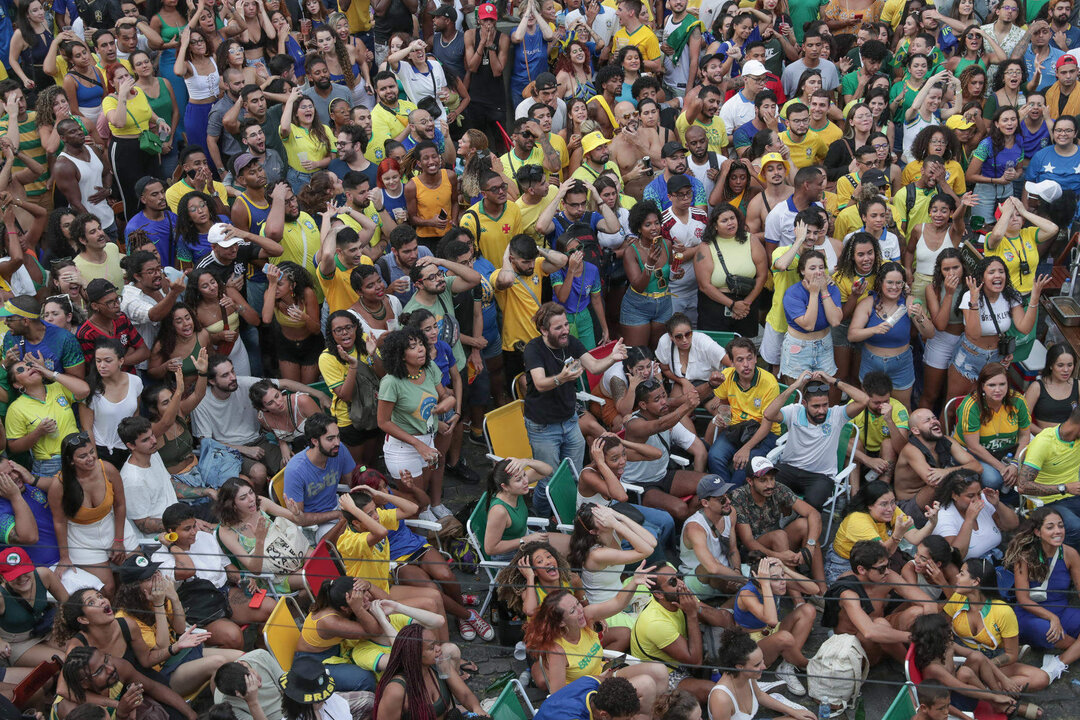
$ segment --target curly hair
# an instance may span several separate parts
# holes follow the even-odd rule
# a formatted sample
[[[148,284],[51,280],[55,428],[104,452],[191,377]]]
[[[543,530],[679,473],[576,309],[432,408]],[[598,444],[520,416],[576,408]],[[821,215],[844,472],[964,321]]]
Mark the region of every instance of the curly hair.
[[[521,561],[526,558],[531,565],[534,553],[543,550],[549,553],[555,561],[558,571],[560,588],[577,588],[581,584],[576,574],[572,572],[566,559],[546,541],[531,541],[522,546],[509,564],[500,571],[496,578],[497,583],[496,598],[514,615],[523,615],[521,594],[526,590],[526,582],[518,566]],[[575,592],[579,600],[583,600],[579,593]]]
[[[401,676],[405,681],[405,692],[409,710],[409,716],[414,720],[437,720],[425,688],[425,675],[422,660],[423,644],[422,637],[424,629],[422,625],[413,624],[407,626],[400,631],[393,643],[385,669],[376,689],[372,717],[378,717],[379,705],[386,687],[395,678]]]
[[[155,613],[151,600],[140,581],[129,583],[118,583],[114,603],[116,610],[122,610],[125,614],[135,620],[152,627],[154,623]],[[170,636],[175,635],[170,626]]]
[[[920,671],[934,662],[943,662],[947,652],[953,641],[953,635],[948,617],[940,612],[935,614],[923,615],[916,618],[911,627],[911,634],[915,665]]]
[[[334,356],[341,363],[347,365],[346,359],[339,353],[338,348],[339,343],[334,336],[332,330],[333,321],[340,318],[344,318],[350,321],[354,328],[356,334],[355,347],[359,356],[366,349],[363,344],[360,336],[361,328],[360,323],[356,316],[347,310],[339,310],[332,312],[328,317],[324,329],[324,339],[327,348],[327,352]],[[359,266],[361,268],[366,266]]]
[[[184,296],[184,304],[194,309],[203,301],[202,295],[199,288],[200,280],[204,275],[209,275],[213,277],[218,289],[217,296],[219,300],[225,293],[225,285],[217,280],[216,276],[207,269],[195,270],[189,277],[189,281]]]
[[[757,644],[743,629],[729,629],[722,632],[717,651],[717,662],[726,669],[724,674],[733,674],[731,669],[736,669],[740,665],[745,665],[749,656],[757,649]]]
[[[968,90],[970,84],[973,79],[979,75],[983,76],[985,82],[986,77],[986,71],[980,66],[975,64],[969,66],[962,71],[959,76],[962,97],[971,97],[978,102],[981,108],[984,101],[982,96],[974,97]]]
[[[714,243],[718,238],[717,221],[722,214],[730,212],[735,215],[737,222],[737,227],[734,238],[738,244],[745,244],[750,240],[746,228],[745,217],[737,208],[725,202],[716,205],[710,214],[701,239],[702,244]],[[741,167],[745,170],[745,166],[737,165],[734,169]]]
[[[1005,78],[1006,71],[1012,67],[1016,67],[1020,70],[1021,76],[1019,90],[1022,92],[1028,81],[1028,75],[1025,63],[1019,59],[1015,59],[1009,58],[999,65],[992,84],[992,91],[996,92],[1004,88]]]
[[[199,242],[200,231],[197,225],[192,221],[189,210],[189,205],[196,200],[202,200],[208,207],[211,223],[216,222],[216,217],[211,209],[214,205],[209,195],[200,191],[192,191],[187,193],[180,199],[177,209],[176,231],[179,237],[191,247],[196,247]]]
[[[958,291],[965,286],[965,282],[967,275],[967,268],[963,261],[963,256],[959,249],[954,247],[945,247],[939,254],[935,262],[934,272],[931,282],[931,287],[937,292],[941,292],[945,285],[945,281],[943,269],[943,262],[948,259],[955,259],[960,262],[961,270],[960,283],[954,299],[954,310],[958,305],[963,293]]]
[[[1014,572],[1019,563],[1023,563],[1027,569],[1029,585],[1043,583],[1049,572],[1049,559],[1044,556],[1040,539],[1035,533],[1049,517],[1054,516],[1061,520],[1062,516],[1051,504],[1035,509],[1023,522],[1009,542],[1004,556],[1003,565]]]
[[[913,142],[911,149],[911,153],[915,160],[922,162],[930,154],[929,145],[934,136],[938,134],[944,136],[945,148],[942,152],[933,154],[940,155],[946,163],[960,156],[960,144],[954,132],[945,125],[929,126],[920,131]]]
[[[77,214],[71,207],[57,207],[50,211],[44,236],[41,245],[49,251],[54,259],[67,258],[73,258],[78,251],[74,241],[65,236],[62,227],[63,218],[70,215],[73,221]]]
[[[57,85],[53,85],[46,88],[39,93],[35,105],[37,127],[48,126],[55,126],[57,121],[53,107],[57,97],[66,97],[63,87]]]
[[[569,41],[560,54],[554,69],[555,74],[564,71],[571,75],[574,74],[573,62],[570,58],[570,48],[575,45],[583,49],[585,56],[585,61],[582,67],[590,78],[593,73],[591,58],[591,53],[587,46],[580,40],[575,39]]]
[[[426,349],[425,368],[434,361],[434,353],[422,332],[415,328],[406,327],[389,332],[384,335],[382,350],[384,368],[388,374],[398,378],[405,379],[409,374],[405,360],[405,352],[416,342]]]
[[[53,641],[61,647],[76,634],[85,628],[77,621],[85,615],[86,596],[99,592],[92,588],[82,588],[70,594],[67,601],[60,603],[55,616],[53,627]]]
[[[301,188],[297,196],[300,207],[303,211],[313,214],[324,212],[328,203],[335,196],[335,189],[334,174],[326,170],[320,170],[311,175],[309,182]]]
[[[561,589],[548,594],[544,599],[536,613],[524,626],[524,639],[526,647],[533,652],[541,652],[552,649],[563,633],[563,610],[558,606],[562,599],[570,595],[568,591]]]
[[[293,291],[294,301],[302,305],[306,289],[312,289],[314,292],[314,284],[310,274],[307,269],[292,261],[282,261],[277,266],[281,272],[282,276],[287,278],[293,285]]]
[[[659,219],[661,216],[661,212],[654,202],[650,200],[641,200],[634,205],[630,210],[628,223],[632,234],[639,235],[642,227],[649,215],[654,215]]]
[[[858,273],[855,263],[855,250],[857,246],[868,244],[872,245],[874,253],[874,259],[870,274],[876,275],[882,264],[882,255],[877,238],[867,232],[857,232],[844,243],[841,254],[837,261],[836,270],[836,277],[855,278]]]
[[[161,321],[156,343],[160,343],[159,350],[161,357],[171,358],[179,339],[174,323],[175,317],[178,312],[185,311],[189,313],[193,323],[194,332],[196,336],[202,329],[196,312],[186,304],[175,304]]]

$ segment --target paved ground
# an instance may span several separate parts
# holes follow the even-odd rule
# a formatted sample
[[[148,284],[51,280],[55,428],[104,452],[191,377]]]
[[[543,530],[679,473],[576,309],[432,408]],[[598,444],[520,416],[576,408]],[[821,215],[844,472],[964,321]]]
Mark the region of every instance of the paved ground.
[[[456,642],[460,643],[464,657],[475,662],[479,668],[479,674],[468,683],[482,700],[483,691],[491,681],[508,670],[520,673],[526,669],[525,662],[514,660],[512,648],[498,647],[497,640],[487,644],[479,640],[466,643],[456,638],[456,623],[452,633]],[[1039,703],[1045,712],[1043,720],[1072,720],[1080,718],[1080,667],[1069,671],[1049,688],[1038,693],[1032,700]],[[455,512],[469,502],[478,498],[484,489],[491,465],[478,445],[465,441],[466,458],[482,477],[481,485],[465,485],[449,474],[443,502]],[[862,688],[866,720],[878,720],[882,718],[899,689],[898,685],[869,682]],[[904,682],[903,668],[897,663],[889,661],[880,665],[871,672],[870,679],[898,683]],[[466,591],[481,593],[486,589],[486,575],[482,573],[476,576],[460,576]],[[826,637],[826,631],[818,627],[810,637],[807,653],[809,657]],[[529,694],[535,706],[544,695],[535,688],[529,688]],[[1041,657],[1036,651],[1024,658],[1035,666],[1041,663]],[[771,674],[767,673],[764,679],[773,680]]]

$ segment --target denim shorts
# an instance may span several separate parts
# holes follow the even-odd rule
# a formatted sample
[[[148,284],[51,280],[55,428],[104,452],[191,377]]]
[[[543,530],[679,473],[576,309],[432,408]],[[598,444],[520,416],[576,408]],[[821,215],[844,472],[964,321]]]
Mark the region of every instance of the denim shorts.
[[[848,338],[848,332],[850,325],[850,320],[831,328],[830,333],[834,348],[839,347],[850,347],[853,345]]]
[[[789,377],[796,378],[805,370],[814,371],[823,371],[833,376],[838,371],[835,362],[833,343],[831,335],[827,333],[824,338],[808,341],[795,338],[789,334],[785,334],[782,346],[780,369],[781,374]]]
[[[943,331],[939,331],[925,343],[924,356],[924,363],[928,367],[946,371],[956,357],[963,335],[954,335]]]
[[[667,322],[673,313],[672,300],[670,294],[659,297],[647,297],[636,292],[631,289],[626,292],[623,299],[620,312],[620,323],[626,326],[639,326],[654,323],[662,324]]]
[[[965,378],[972,381],[976,380],[980,372],[988,363],[1001,360],[1001,356],[996,349],[987,350],[973,346],[965,336],[961,342],[953,360],[953,367]]]
[[[875,371],[883,371],[891,378],[894,390],[908,390],[914,385],[915,377],[912,352],[910,347],[899,355],[891,357],[882,357],[871,352],[868,347],[864,347],[861,356],[859,375],[860,383],[868,373]]]

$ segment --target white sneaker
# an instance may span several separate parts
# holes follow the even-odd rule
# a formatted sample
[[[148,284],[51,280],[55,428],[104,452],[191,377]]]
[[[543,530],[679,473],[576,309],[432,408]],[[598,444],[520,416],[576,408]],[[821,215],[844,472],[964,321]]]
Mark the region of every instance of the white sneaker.
[[[1047,654],[1044,658],[1041,669],[1049,675],[1051,683],[1056,680],[1068,669],[1068,665],[1063,663],[1058,656]]]
[[[438,522],[437,518],[430,507],[428,509],[424,510],[419,513],[417,517],[420,520],[431,522]]]
[[[797,669],[794,665],[787,661],[783,661],[777,668],[775,673],[778,678],[784,681],[789,692],[796,696],[804,696],[807,691],[796,675]]]
[[[437,519],[441,519],[453,515],[452,511],[447,508],[443,503],[438,505],[432,506],[430,508],[431,511]]]

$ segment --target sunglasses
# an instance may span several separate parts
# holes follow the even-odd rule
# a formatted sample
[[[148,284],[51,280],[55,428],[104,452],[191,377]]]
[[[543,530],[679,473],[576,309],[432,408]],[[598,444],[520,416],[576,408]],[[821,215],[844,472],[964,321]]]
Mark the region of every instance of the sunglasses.
[[[63,440],[62,444],[67,447],[77,447],[85,443],[89,442],[90,438],[86,431],[81,432],[69,435]]]
[[[829,387],[826,383],[822,382],[812,382],[806,385],[806,391],[809,393],[825,393],[829,391]]]

